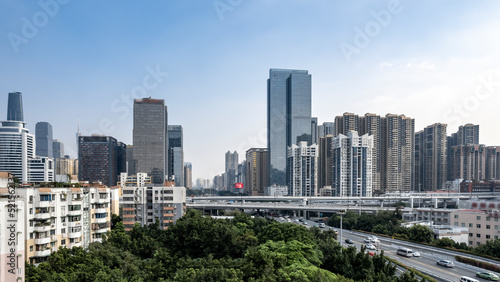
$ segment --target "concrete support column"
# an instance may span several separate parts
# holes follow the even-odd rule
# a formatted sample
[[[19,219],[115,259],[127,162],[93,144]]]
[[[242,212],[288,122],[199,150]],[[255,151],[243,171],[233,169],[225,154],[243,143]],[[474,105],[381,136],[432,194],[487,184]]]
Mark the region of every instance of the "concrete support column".
[[[410,206],[413,210],[414,204],[414,199],[412,196],[410,199]]]
[[[436,198],[434,198],[434,208],[438,208],[438,199]]]

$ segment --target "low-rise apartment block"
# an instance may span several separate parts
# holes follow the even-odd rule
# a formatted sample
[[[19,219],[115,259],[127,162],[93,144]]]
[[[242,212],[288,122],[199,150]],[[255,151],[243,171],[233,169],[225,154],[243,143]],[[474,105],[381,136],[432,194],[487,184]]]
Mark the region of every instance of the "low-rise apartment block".
[[[128,187],[122,187],[123,194],[122,201],[122,213],[123,223],[127,231],[131,230],[136,222],[143,226],[151,224],[158,220],[161,229],[166,229],[185,214],[186,210],[186,191],[184,187],[165,187],[159,186],[137,187]]]

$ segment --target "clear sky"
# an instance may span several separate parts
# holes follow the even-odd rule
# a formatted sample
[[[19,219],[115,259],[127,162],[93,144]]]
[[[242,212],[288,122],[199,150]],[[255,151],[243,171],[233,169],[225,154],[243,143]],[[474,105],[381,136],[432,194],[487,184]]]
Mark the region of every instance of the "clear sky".
[[[500,92],[500,1],[385,1],[277,0],[255,1],[246,0],[194,1],[185,0],[107,1],[42,0],[38,1],[0,0],[0,119],[6,119],[7,92],[18,91],[23,93],[24,116],[32,133],[37,121],[46,121],[52,124],[55,138],[64,142],[67,153],[76,158],[75,136],[78,125],[83,134],[97,133],[110,135],[128,144],[132,144],[132,99],[133,95],[165,99],[169,114],[169,124],[182,124],[184,131],[185,161],[193,163],[193,180],[199,177],[210,178],[224,171],[224,152],[238,150],[243,161],[245,150],[251,147],[266,147],[266,82],[270,68],[306,69],[313,77],[313,114],[322,122],[333,121],[335,116],[345,112],[387,114],[403,114],[415,118],[416,131],[436,122],[448,123],[448,134],[456,131],[459,125],[469,123],[480,124],[480,142],[489,145],[500,145],[498,129]]]

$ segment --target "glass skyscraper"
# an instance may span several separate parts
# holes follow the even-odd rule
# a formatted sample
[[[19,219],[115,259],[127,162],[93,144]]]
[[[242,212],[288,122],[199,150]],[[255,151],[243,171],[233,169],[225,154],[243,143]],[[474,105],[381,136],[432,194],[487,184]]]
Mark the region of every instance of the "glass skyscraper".
[[[168,172],[168,149],[167,126],[167,108],[163,99],[158,99],[145,98],[134,100],[134,109],[133,144],[133,157],[135,165],[136,173],[147,173],[151,178],[153,184],[163,184],[165,180],[165,176]]]
[[[310,146],[311,142],[311,75],[305,70],[270,69],[270,73],[268,81],[268,115],[267,119],[268,145],[268,153],[269,185],[286,185],[287,181],[286,177],[287,173],[287,147],[305,140]]]
[[[53,152],[53,133],[51,124],[47,122],[38,122],[35,127],[36,147],[36,156],[50,157],[50,158],[54,157]]]
[[[183,129],[181,125],[167,125],[168,133],[168,165],[169,171],[168,175],[170,178],[174,177],[176,186],[184,186],[184,177],[183,146]]]
[[[22,98],[22,94],[19,92],[11,92],[13,93],[9,93],[8,99],[7,120],[8,121],[23,121],[23,113]]]

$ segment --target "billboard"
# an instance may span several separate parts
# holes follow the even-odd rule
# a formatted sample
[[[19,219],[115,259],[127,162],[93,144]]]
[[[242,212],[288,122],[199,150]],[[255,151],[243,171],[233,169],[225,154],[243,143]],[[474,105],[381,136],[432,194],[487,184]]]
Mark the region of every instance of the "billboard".
[[[240,189],[244,188],[243,187],[243,183],[235,183],[235,188]]]

